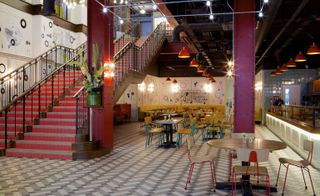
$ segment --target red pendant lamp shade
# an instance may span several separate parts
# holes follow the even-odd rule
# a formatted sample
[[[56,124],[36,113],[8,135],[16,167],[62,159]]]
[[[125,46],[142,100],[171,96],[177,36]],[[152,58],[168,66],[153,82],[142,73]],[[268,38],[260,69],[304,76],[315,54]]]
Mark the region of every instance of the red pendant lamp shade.
[[[286,65],[284,64],[280,67],[280,71],[284,72],[288,71],[288,69]]]
[[[188,50],[187,50],[184,46],[180,52],[179,51],[178,58],[190,58],[190,54]]]
[[[192,67],[198,67],[199,65],[199,64],[195,58],[193,58],[192,61],[191,61],[189,66]]]
[[[176,79],[174,79],[173,81],[173,85],[174,84],[178,83]]]
[[[296,65],[295,61],[291,58],[290,59],[287,63],[286,65],[289,69],[290,68],[296,67]]]
[[[313,41],[313,43],[309,48],[307,51],[307,55],[316,55],[320,54],[320,49]]]
[[[166,81],[171,81],[170,77],[168,77],[167,76]]]
[[[271,72],[271,76],[276,76],[277,74],[276,75],[276,70],[274,70]]]
[[[295,62],[305,62],[307,60],[305,56],[303,55],[301,51],[300,51],[295,58]]]

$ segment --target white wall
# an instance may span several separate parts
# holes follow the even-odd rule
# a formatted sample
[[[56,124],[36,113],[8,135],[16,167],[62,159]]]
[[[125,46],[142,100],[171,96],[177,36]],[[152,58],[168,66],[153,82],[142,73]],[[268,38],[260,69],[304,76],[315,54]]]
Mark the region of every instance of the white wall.
[[[54,25],[52,20],[46,17],[38,15],[33,16],[15,9],[0,2],[0,77],[7,74],[11,71],[28,62],[32,58],[36,57],[45,52],[56,45],[61,45],[72,48],[75,48],[86,41],[86,35],[82,33],[75,33]],[[2,74],[3,64],[5,67],[5,72]]]

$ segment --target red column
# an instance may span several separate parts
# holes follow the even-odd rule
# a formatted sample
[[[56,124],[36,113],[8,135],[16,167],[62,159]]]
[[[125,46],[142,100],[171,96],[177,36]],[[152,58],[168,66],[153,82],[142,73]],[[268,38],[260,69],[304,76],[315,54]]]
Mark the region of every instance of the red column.
[[[234,14],[234,59],[235,69],[234,92],[234,131],[238,133],[244,132],[249,133],[254,133],[254,91],[255,69],[255,34],[256,18],[256,14],[252,13],[253,14]],[[255,11],[255,0],[247,0],[245,1],[234,1],[234,12]]]
[[[92,47],[93,44],[97,43],[99,47],[100,56],[102,62],[108,62],[113,60],[113,16],[110,12],[106,13],[102,13],[102,5],[108,6],[113,5],[113,0],[98,0],[98,2],[93,0],[88,1],[88,59],[89,67],[91,67],[92,57],[93,52]],[[113,79],[105,78],[104,81],[104,86],[102,92],[102,104],[103,108],[99,108],[93,109],[92,124],[92,139],[100,141],[100,146],[108,149],[112,150],[113,146],[113,100],[114,90]],[[101,4],[97,3],[100,2]]]

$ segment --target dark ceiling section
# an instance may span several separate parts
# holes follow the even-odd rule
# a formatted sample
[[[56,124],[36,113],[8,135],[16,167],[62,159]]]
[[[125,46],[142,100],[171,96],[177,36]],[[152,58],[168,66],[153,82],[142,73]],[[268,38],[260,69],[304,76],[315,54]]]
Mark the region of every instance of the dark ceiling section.
[[[226,66],[229,59],[231,59],[232,53],[232,15],[216,15],[213,20],[209,19],[210,10],[208,6],[206,6],[206,1],[182,1],[182,3],[170,3],[177,0],[167,0],[163,2],[168,2],[167,7],[175,18],[183,28],[185,33],[187,34],[191,41],[197,49],[199,54],[198,55],[201,65],[205,67],[210,74],[214,76],[224,76],[226,73]],[[189,68],[188,66],[192,58],[185,60],[178,59],[176,54],[174,55],[160,55],[158,62],[160,69],[160,76],[199,76],[200,74],[196,72],[196,68]],[[216,0],[211,2],[212,3],[211,8],[213,13],[228,13],[232,12],[227,0]],[[168,65],[170,65],[170,69],[168,69]]]
[[[287,62],[290,58],[294,58],[299,51],[301,51],[305,54],[310,45],[314,42],[319,46],[320,42],[320,0],[304,0],[300,1],[292,0],[282,0],[280,7],[268,31],[256,51],[256,61],[258,69],[273,69]],[[299,63],[297,69],[307,68],[318,68],[320,64],[319,55],[314,56],[307,56],[308,61],[304,63]],[[262,20],[266,21],[269,16],[267,11],[265,18]],[[263,23],[259,28],[263,28],[263,25],[268,25]]]

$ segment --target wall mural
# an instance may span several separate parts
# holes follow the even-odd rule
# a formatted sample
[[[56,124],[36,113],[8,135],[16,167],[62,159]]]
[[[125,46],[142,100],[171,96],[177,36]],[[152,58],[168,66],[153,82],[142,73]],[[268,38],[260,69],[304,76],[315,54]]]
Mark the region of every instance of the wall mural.
[[[164,78],[160,78],[151,76],[147,76],[144,82],[147,88],[148,84],[153,82],[155,86],[155,90],[151,93],[147,91],[147,89],[143,92],[139,92],[139,105],[145,105],[170,104],[225,104],[226,78],[222,77],[216,79],[216,83],[211,84],[212,88],[212,92],[208,93],[204,91],[204,85],[210,84],[206,78],[199,77],[185,78],[176,78],[180,87],[179,92],[175,93],[172,92],[172,82],[167,82]]]

